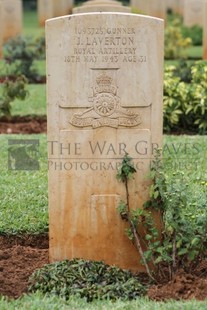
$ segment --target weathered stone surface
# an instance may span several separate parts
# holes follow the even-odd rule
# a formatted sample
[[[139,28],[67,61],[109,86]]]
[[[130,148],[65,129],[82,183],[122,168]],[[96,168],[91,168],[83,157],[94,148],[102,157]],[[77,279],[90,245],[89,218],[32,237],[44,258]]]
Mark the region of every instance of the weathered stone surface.
[[[54,8],[53,1],[51,0],[38,0],[38,18],[40,26],[45,26],[45,22],[46,20],[54,17]]]
[[[22,12],[23,11],[22,6],[22,1],[20,0],[3,0],[3,26],[3,40],[5,41],[22,33]]]
[[[134,14],[114,13],[90,13],[86,14],[77,14],[46,21],[47,59],[47,75],[48,129],[49,185],[50,250],[50,262],[67,258],[80,257],[96,260],[103,260],[107,263],[134,270],[144,270],[134,247],[125,235],[126,223],[121,220],[117,210],[117,205],[120,200],[125,200],[126,196],[124,186],[116,180],[117,169],[126,152],[132,157],[137,171],[135,178],[130,181],[130,204],[132,208],[141,207],[144,201],[148,198],[149,182],[146,175],[149,171],[152,149],[161,144],[162,138],[163,33],[163,20]]]
[[[140,13],[148,15],[159,18],[165,19],[166,17],[166,4],[165,0],[152,0],[154,1],[148,0],[131,0],[131,6],[133,9],[137,9]]]
[[[90,0],[85,2],[84,1],[83,5],[73,8],[72,13],[73,11],[73,14],[81,13],[96,12],[119,12],[130,13],[132,8],[124,6],[119,2],[118,1],[106,0]]]
[[[186,26],[190,27],[194,25],[198,25],[203,26],[203,4],[204,0],[184,0],[184,10],[183,15],[184,19],[183,21],[185,26]]]
[[[203,59],[205,59],[206,61],[207,57],[207,1],[205,0],[204,3],[204,7],[203,11],[204,9],[203,20]]]

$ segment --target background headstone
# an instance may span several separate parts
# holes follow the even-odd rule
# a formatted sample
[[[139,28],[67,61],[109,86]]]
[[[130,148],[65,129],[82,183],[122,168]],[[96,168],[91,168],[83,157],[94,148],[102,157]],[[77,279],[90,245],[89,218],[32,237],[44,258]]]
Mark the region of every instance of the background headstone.
[[[72,5],[72,0],[53,0],[54,14],[55,17],[67,15],[69,14],[68,8]]]
[[[204,3],[204,7],[203,22],[203,59],[205,59],[206,61],[207,57],[207,1],[205,0]]]
[[[166,18],[166,13],[167,7],[166,9],[166,4],[165,0],[152,0],[154,1],[148,0],[132,0],[131,2],[131,6],[133,9],[137,9],[138,11],[139,12],[143,14],[164,19]]]
[[[83,3],[83,5],[73,8],[72,13],[73,11],[73,14],[81,13],[96,12],[119,12],[130,13],[132,8],[124,6],[119,2],[117,1],[107,0],[91,0]]]
[[[0,2],[0,58],[2,58],[3,52],[3,5],[1,0]]]
[[[40,26],[45,26],[45,22],[46,20],[54,17],[54,8],[53,1],[51,0],[38,0],[38,18]]]
[[[126,195],[124,185],[116,180],[117,169],[127,151],[132,158],[138,172],[130,185],[130,204],[132,208],[142,207],[143,202],[149,197],[149,182],[147,177],[150,167],[150,161],[153,146],[161,145],[162,137],[163,50],[164,24],[162,20],[135,14],[113,13],[91,13],[87,14],[76,14],[46,21],[47,64],[48,140],[49,180],[50,256],[51,262],[67,258],[70,259],[76,257],[94,260],[103,260],[107,263],[134,270],[145,270],[138,258],[138,254],[134,247],[125,234],[126,223],[120,218],[117,209],[118,202],[125,199]]]
[[[170,9],[174,14],[178,14],[182,16],[183,16],[184,5],[184,1],[186,0],[166,0],[166,5],[167,9]]]
[[[184,9],[183,16],[184,20],[183,21],[185,26],[186,26],[190,27],[194,25],[198,25],[203,26],[203,1],[205,0],[184,0]]]
[[[10,38],[14,37],[22,33],[23,14],[22,1],[20,0],[3,0],[3,18],[2,16],[3,22],[3,40],[6,41]]]

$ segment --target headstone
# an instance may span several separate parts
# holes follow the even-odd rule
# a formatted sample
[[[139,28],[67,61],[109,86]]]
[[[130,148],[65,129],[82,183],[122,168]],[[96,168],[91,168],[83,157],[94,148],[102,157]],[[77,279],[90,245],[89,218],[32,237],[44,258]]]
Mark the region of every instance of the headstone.
[[[39,25],[41,26],[45,26],[45,22],[46,20],[54,17],[54,10],[53,1],[51,0],[38,0],[38,13]]]
[[[174,14],[178,14],[182,16],[183,15],[184,5],[184,0],[166,0],[166,3],[167,9],[171,10]]]
[[[140,13],[164,19],[166,19],[166,4],[165,0],[152,0],[154,1],[148,0],[132,0],[131,2],[131,6],[134,10],[135,7]]]
[[[2,58],[3,54],[3,5],[1,0],[0,2],[0,58]]]
[[[206,60],[207,60],[207,0],[205,0],[204,3],[204,8],[203,23],[203,59]]]
[[[203,24],[203,1],[205,0],[184,0],[184,12],[183,21],[185,26],[190,27],[194,25],[200,25],[202,28]]]
[[[72,12],[72,11],[74,4],[73,0],[67,0],[67,11],[70,15]]]
[[[59,17],[57,16],[61,16],[68,15],[69,11],[68,13],[68,7],[70,3],[69,0],[53,0],[54,14],[54,16]]]
[[[126,152],[133,158],[134,164],[138,172],[130,183],[130,202],[131,208],[141,207],[149,196],[149,181],[147,177],[150,167],[150,160],[153,147],[161,146],[162,136],[163,51],[164,24],[162,20],[135,14],[115,13],[90,13],[86,14],[76,14],[46,21],[47,65],[48,138],[49,192],[50,262],[77,257],[94,260],[103,260],[107,263],[134,270],[145,270],[138,258],[138,253],[125,234],[126,224],[120,217],[117,210],[118,201],[126,199],[125,186],[116,180],[117,170]]]
[[[10,38],[14,37],[22,33],[22,22],[23,24],[22,18],[22,14],[23,10],[22,5],[22,1],[20,0],[3,0],[3,40],[6,41]]]
[[[73,8],[72,13],[73,11],[73,14],[81,13],[96,12],[119,12],[130,13],[132,8],[124,6],[119,2],[117,1],[107,0],[91,0],[84,2],[81,6]]]

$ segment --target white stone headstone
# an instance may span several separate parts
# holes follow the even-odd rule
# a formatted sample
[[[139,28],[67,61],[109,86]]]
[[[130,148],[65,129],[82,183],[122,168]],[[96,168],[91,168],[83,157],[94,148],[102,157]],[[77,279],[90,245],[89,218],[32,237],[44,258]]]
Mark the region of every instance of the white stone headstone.
[[[125,233],[126,224],[120,217],[117,210],[118,202],[126,197],[124,185],[116,180],[117,170],[126,152],[132,157],[137,172],[134,179],[130,181],[130,208],[141,207],[149,196],[149,182],[147,178],[153,148],[162,143],[162,105],[163,83],[163,50],[164,22],[160,19],[135,14],[115,13],[90,13],[86,14],[76,14],[46,21],[47,66],[48,137],[49,197],[50,262],[77,257],[94,260],[103,260],[107,263],[134,270],[145,270],[138,258],[137,252]]]
[[[194,25],[200,25],[202,28],[203,24],[203,4],[204,0],[184,0],[184,4],[183,21],[185,26],[190,27]]]
[[[51,0],[38,0],[38,18],[40,26],[45,26],[45,21],[54,17],[54,8],[53,1]]]
[[[3,18],[2,16],[3,22],[3,40],[5,41],[22,33],[22,28],[23,20],[22,13],[23,15],[22,1],[20,0],[3,0]]]

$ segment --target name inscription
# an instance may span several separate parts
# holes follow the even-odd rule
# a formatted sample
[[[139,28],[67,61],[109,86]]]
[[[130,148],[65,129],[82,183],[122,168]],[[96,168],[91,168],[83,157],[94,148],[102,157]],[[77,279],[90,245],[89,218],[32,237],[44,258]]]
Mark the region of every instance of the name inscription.
[[[126,62],[133,63],[146,63],[147,59],[146,55],[141,54],[137,47],[137,34],[135,28],[109,28],[99,27],[97,28],[75,28],[74,32],[73,41],[73,46],[71,50],[71,54],[64,57],[64,62],[69,63],[101,63],[99,62],[108,63]]]

